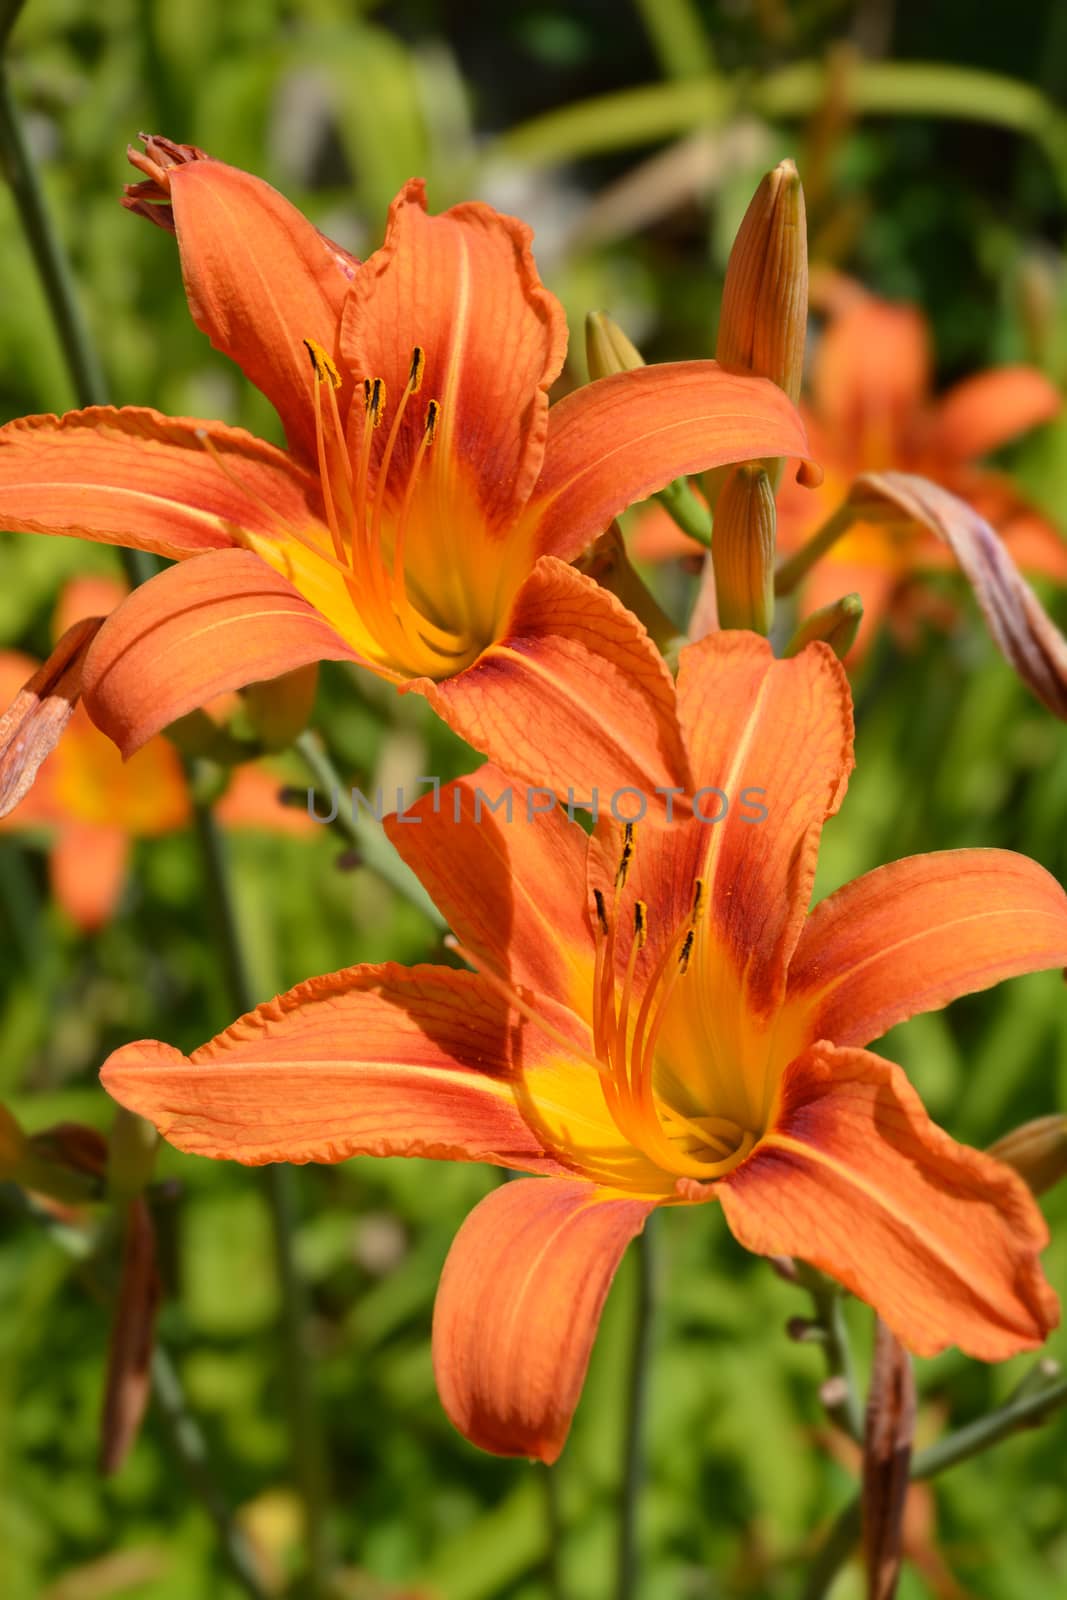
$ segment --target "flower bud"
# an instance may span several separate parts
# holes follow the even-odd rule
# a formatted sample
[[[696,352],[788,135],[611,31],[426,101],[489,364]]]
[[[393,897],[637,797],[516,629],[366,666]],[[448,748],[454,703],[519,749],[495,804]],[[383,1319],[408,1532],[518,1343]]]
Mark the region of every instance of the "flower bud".
[[[715,356],[725,368],[768,378],[780,386],[796,404],[801,388],[808,305],[808,277],[806,220],[803,190],[794,162],[786,159],[765,176],[748,208],[733,245],[727,268]]]
[[[715,513],[713,555],[719,624],[722,629],[749,629],[764,635],[769,633],[774,613],[775,499],[769,476],[759,463],[747,463],[732,469],[722,488]]]
[[[988,1153],[1013,1168],[1025,1181],[1034,1194],[1041,1194],[1067,1176],[1067,1114],[1053,1114],[1030,1121],[1011,1131],[989,1147]]]
[[[784,650],[785,658],[797,655],[808,645],[819,640],[829,644],[839,659],[844,660],[854,644],[863,615],[862,602],[858,594],[852,593],[816,611],[803,621]]]
[[[310,663],[272,679],[248,685],[243,692],[244,709],[253,734],[269,752],[286,749],[306,728],[314,707],[318,682],[318,665]]]
[[[604,312],[589,312],[586,318],[586,353],[590,379],[597,380],[620,372],[633,370],[646,364],[640,352],[619,326]]]

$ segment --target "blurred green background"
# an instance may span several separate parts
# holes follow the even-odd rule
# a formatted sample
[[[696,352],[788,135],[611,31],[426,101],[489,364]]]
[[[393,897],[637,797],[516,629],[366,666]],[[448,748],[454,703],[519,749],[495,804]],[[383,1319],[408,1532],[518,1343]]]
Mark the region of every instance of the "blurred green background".
[[[28,0],[9,45],[11,82],[116,400],[239,422],[275,438],[273,414],[188,320],[173,239],[119,209],[125,146],[141,129],[190,143],[272,180],[326,231],[362,255],[379,242],[389,199],[408,175],[425,174],[434,209],[477,195],[532,222],[541,274],[565,303],[573,330],[569,381],[585,380],[581,322],[588,309],[607,308],[653,359],[711,355],[728,242],[761,173],[793,154],[807,186],[813,258],[849,271],[880,293],[918,301],[933,320],[941,383],[1004,359],[1033,360],[1061,383],[1067,371],[1062,227],[1067,186],[1067,12],[1056,2],[922,5],[834,0],[553,0],[505,5],[442,0],[377,5],[311,0]],[[315,1387],[330,1461],[329,1534],[352,1600],[534,1600],[547,1595],[544,1472],[478,1454],[450,1429],[434,1394],[428,1337],[436,1278],[457,1225],[496,1174],[423,1162],[361,1160],[297,1173],[299,1261],[311,1288]],[[823,1448],[819,1352],[783,1335],[803,1297],[733,1245],[711,1207],[662,1217],[640,1600],[797,1596],[818,1533],[851,1492],[848,1468]],[[10,1198],[0,1214],[0,1586],[4,1600],[227,1597],[238,1593],[153,1412],[123,1472],[104,1482],[93,1470],[107,1325],[61,1249]],[[94,938],[81,938],[47,900],[41,840],[0,838],[0,1095],[30,1131],[69,1117],[107,1130],[113,1112],[95,1077],[109,1049],[145,1034],[191,1049],[231,1019],[192,837],[141,843],[119,916]],[[823,848],[818,893],[894,855],[968,844],[1017,846],[1067,879],[1067,739],[998,658],[960,585],[960,622],[904,655],[885,638],[858,676],[858,773]],[[278,1593],[299,1565],[299,1509],[291,1480],[269,1216],[262,1175],[166,1152],[156,1204],[168,1294],[159,1325],[205,1434],[220,1491],[247,1530]],[[342,869],[339,843],[323,829],[307,842],[246,835],[232,839],[239,909],[259,997],[349,962],[439,955],[434,928],[365,869]],[[956,1136],[983,1145],[1022,1120],[1067,1105],[1067,1008],[1057,973],[1021,980],[900,1028],[880,1048],[906,1065],[935,1116]],[[951,1473],[935,1486],[937,1563],[905,1573],[900,1595],[1052,1600],[1067,1591],[1067,1490],[1062,1419]],[[603,1600],[611,1583],[633,1262],[614,1289],[571,1440],[558,1471],[565,1594]],[[416,701],[334,667],[324,672],[316,714],[346,775],[393,788],[423,772],[455,775],[473,759]],[[74,395],[8,192],[0,185],[0,418],[73,406]],[[47,654],[50,611],[64,577],[119,567],[114,554],[71,541],[0,534],[0,644]],[[990,1371],[951,1355],[923,1365],[922,1440],[1005,1397],[1026,1364]],[[1016,450],[1009,464],[1052,519],[1067,523],[1066,431],[1055,424]],[[1067,1191],[1049,1196],[1051,1282],[1067,1292]],[[684,573],[658,578],[680,615]],[[863,1592],[855,1570],[833,1592],[844,1600]],[[854,1305],[849,1311],[864,1351],[870,1318]],[[1062,624],[1064,595],[1046,596]]]

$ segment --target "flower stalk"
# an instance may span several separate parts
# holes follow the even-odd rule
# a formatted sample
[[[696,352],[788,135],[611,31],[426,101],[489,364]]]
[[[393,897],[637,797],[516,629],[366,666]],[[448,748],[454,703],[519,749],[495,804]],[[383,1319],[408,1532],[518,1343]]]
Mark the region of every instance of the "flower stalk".
[[[632,1600],[639,1594],[638,1517],[643,1477],[648,1375],[651,1355],[655,1302],[655,1244],[654,1219],[650,1216],[634,1245],[634,1257],[637,1269],[636,1297],[629,1370],[618,1540],[616,1600]]]

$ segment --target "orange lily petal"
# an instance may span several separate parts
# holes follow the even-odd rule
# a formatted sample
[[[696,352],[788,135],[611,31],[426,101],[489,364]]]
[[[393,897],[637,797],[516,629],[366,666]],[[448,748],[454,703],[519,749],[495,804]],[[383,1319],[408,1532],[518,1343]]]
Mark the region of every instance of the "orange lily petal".
[[[100,618],[90,618],[74,625],[63,636],[47,661],[29,678],[0,719],[0,818],[14,809],[29,790],[42,763],[51,754],[73,714],[84,685],[84,673],[88,650],[101,625]]]
[[[743,1246],[760,1254],[795,1256],[825,1270],[874,1307],[906,1348],[928,1357],[953,1344],[978,1359],[996,1361],[1041,1344],[1058,1319],[1058,1304],[1036,1260],[1048,1237],[1044,1221],[1021,1178],[991,1157],[960,1145],[932,1123],[900,1068],[866,1051],[837,1049],[823,1042],[803,1054],[786,1071],[776,1122],[751,1157],[716,1186],[729,1226]]]
[[[91,717],[127,757],[161,729],[218,694],[320,660],[356,659],[354,652],[285,578],[248,550],[214,551],[167,570],[133,592],[103,625],[84,666],[84,697]]]
[[[167,180],[187,296],[192,317],[216,348],[235,361],[278,411],[292,450],[310,465],[316,462],[314,376],[303,341],[310,338],[338,361],[341,311],[352,280],[335,247],[294,206],[263,180],[211,158],[187,161],[168,169]]]
[[[541,284],[531,255],[531,229],[479,202],[462,204],[438,216],[427,215],[423,180],[412,180],[391,206],[385,244],[358,272],[344,314],[342,345],[344,361],[354,373],[384,380],[388,404],[399,400],[410,380],[414,346],[425,355],[419,397],[412,407],[411,424],[399,437],[389,482],[402,492],[423,433],[428,400],[440,401],[440,418],[424,476],[429,492],[459,469],[470,479],[490,529],[499,529],[527,499],[542,462],[547,428],[547,390],[561,369],[568,335],[561,305]],[[362,404],[355,407],[354,425],[363,428]]]
[[[418,1156],[490,1162],[536,1171],[562,1170],[517,1106],[517,1062],[526,1071],[546,1057],[546,1046],[537,1030],[515,1027],[514,1017],[478,975],[441,968],[387,965],[356,967],[307,982],[249,1014],[187,1058],[171,1047],[147,1040],[113,1053],[100,1072],[104,1088],[121,1104],[152,1121],[170,1144],[192,1153],[254,1165],[275,1161],[340,1161],[357,1154]]]
[[[61,827],[50,855],[49,874],[53,895],[77,927],[86,932],[93,932],[110,920],[114,913],[124,886],[129,855],[129,839],[121,829],[69,821]]]
[[[403,687],[424,693],[438,714],[472,745],[521,781],[546,787],[565,797],[570,789],[577,804],[590,799],[594,788],[606,807],[615,789],[632,784],[648,792],[657,784],[684,784],[685,762],[675,721],[673,684],[668,669],[643,628],[615,597],[562,561],[542,557],[519,593],[502,637],[487,648],[469,670],[437,683],[422,678]]]
[[[966,462],[989,453],[1023,433],[1056,416],[1062,407],[1062,396],[1054,384],[1040,371],[1026,365],[1000,367],[974,376],[957,384],[937,403],[932,420],[928,448],[932,457]]]
[[[239,531],[275,537],[283,524],[306,528],[319,522],[317,483],[279,450],[241,429],[196,419],[170,418],[148,408],[93,407],[58,418],[49,414],[18,419],[0,429],[0,526],[13,531],[73,536],[102,543],[124,545],[175,558],[233,545]],[[225,473],[203,445],[205,432],[232,475]]]
[[[871,501],[890,504],[948,544],[973,589],[995,644],[1024,683],[1055,715],[1067,720],[1067,642],[1019,573],[997,534],[969,505],[924,478],[899,472],[886,472],[858,477],[849,498],[859,507]]]
[[[549,1464],[560,1456],[579,1397],[605,1299],[626,1246],[641,1230],[655,1203],[622,1198],[583,1182],[531,1178],[505,1184],[486,1197],[468,1217],[452,1245],[438,1289],[433,1326],[434,1370],[443,1406],[457,1429],[480,1448],[499,1454],[536,1457]]]
[[[799,1047],[821,1038],[843,1045],[866,1045],[909,1016],[943,1007],[956,998],[1024,973],[1067,964],[1067,896],[1052,876],[1031,859],[1003,849],[963,849],[896,860],[853,881],[817,905],[806,922],[790,966],[786,1004],[798,1011]]]
[[[534,522],[537,550],[570,560],[607,527],[613,517],[662,488],[678,476],[744,460],[778,456],[808,457],[808,441],[799,415],[781,389],[767,380],[725,373],[714,361],[659,364],[619,373],[581,387],[551,407],[544,464],[526,514]]]
[[[822,824],[839,807],[853,763],[851,704],[845,672],[826,645],[811,645],[792,660],[776,660],[766,639],[742,631],[711,635],[682,651],[678,683],[678,706],[700,807],[709,817],[721,810],[721,800],[698,795],[701,788],[721,790],[730,805],[722,822],[689,824],[689,851],[679,853],[674,885],[676,900],[669,922],[676,927],[686,913],[696,874],[706,879],[708,928],[716,933],[703,942],[714,988],[742,974],[747,1007],[758,1015],[769,1016],[784,990],[787,965],[807,914]],[[768,815],[754,823],[741,798],[746,789],[755,789]],[[726,954],[731,978],[721,962]]]
[[[462,945],[489,968],[503,972],[513,983],[556,997],[586,1015],[591,992],[593,940],[587,917],[585,888],[587,837],[580,825],[567,819],[558,807],[529,815],[524,794],[503,770],[488,763],[472,774],[444,787],[437,798],[427,794],[401,818],[387,816],[384,827],[392,843],[425,886]],[[489,810],[507,792],[513,795],[512,810]]]
[[[812,370],[812,397],[820,423],[837,443],[836,455],[853,471],[893,464],[907,451],[930,384],[930,349],[926,322],[914,307],[887,302],[865,295],[851,303],[829,323],[817,345]]]

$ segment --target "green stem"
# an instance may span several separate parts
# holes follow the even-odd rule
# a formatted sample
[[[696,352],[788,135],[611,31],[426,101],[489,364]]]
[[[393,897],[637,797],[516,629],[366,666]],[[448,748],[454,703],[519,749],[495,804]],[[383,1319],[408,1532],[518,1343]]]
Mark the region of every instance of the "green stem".
[[[709,510],[696,495],[685,478],[678,478],[655,496],[682,531],[705,548],[710,548],[712,543],[712,520]]]
[[[713,72],[714,64],[709,40],[698,10],[691,0],[635,0],[635,7],[641,17],[665,76],[679,81]]]
[[[550,1600],[565,1600],[561,1555],[563,1535],[563,1523],[558,1464],[539,1469],[544,1491],[547,1536],[544,1560],[544,1578]]]
[[[847,504],[839,507],[796,553],[780,566],[775,575],[775,594],[780,597],[791,594],[816,563],[847,531],[856,518],[855,508]]]
[[[832,1280],[805,1274],[802,1280],[812,1299],[818,1338],[823,1347],[831,1396],[825,1401],[827,1411],[833,1421],[856,1442],[862,1444],[865,1430],[863,1410],[859,1395],[847,1326],[844,1316],[841,1291]]]
[[[80,307],[67,255],[52,220],[11,91],[3,50],[21,7],[21,0],[17,0],[0,15],[0,163],[10,187],[22,227],[48,306],[79,406],[108,405],[109,399],[107,380]],[[119,553],[129,582],[134,587],[152,577],[159,568],[153,557],[141,551],[124,549]]]
[[[1009,1400],[992,1412],[953,1432],[917,1454],[913,1459],[911,1477],[916,1481],[926,1480],[987,1449],[1012,1433],[1039,1424],[1067,1404],[1067,1378]]]
[[[1014,1432],[1038,1425],[1067,1404],[1067,1378],[1034,1389],[1028,1388],[985,1416],[954,1431],[913,1457],[910,1476],[912,1481],[925,1481],[989,1448]],[[862,1531],[861,1499],[858,1495],[840,1511],[818,1554],[805,1588],[803,1600],[824,1600],[841,1568],[850,1557]]]
[[[305,730],[294,744],[317,788],[322,791],[332,810],[335,802],[338,812],[333,824],[357,850],[361,862],[372,870],[384,881],[417,908],[439,929],[445,926],[444,920],[422,885],[393,848],[377,823],[365,818],[359,810],[346,801],[346,789],[329,754],[315,734]]]
[[[51,220],[11,94],[6,67],[0,61],[0,159],[13,196],[25,237],[32,253],[79,402],[84,405],[106,404],[106,381],[79,307],[67,258]]]
[[[308,1306],[295,1254],[294,1170],[289,1165],[272,1163],[264,1169],[282,1311],[282,1327],[294,1462],[303,1507],[308,1571],[308,1597],[313,1600],[325,1592],[329,1564],[324,1512],[326,1501],[325,1455],[311,1378],[312,1354],[308,1344]],[[214,915],[215,931],[231,1002],[239,1013],[254,1009],[255,994],[245,959],[223,836],[210,806],[196,800],[194,814],[203,867]]]
[[[253,1600],[266,1600],[268,1591],[260,1580],[252,1549],[241,1529],[235,1524],[211,1472],[206,1441],[195,1418],[189,1410],[178,1374],[165,1350],[157,1345],[152,1357],[151,1376],[152,1394],[173,1455],[178,1461],[190,1487],[214,1525],[221,1547],[235,1579]]]
[[[862,1503],[858,1494],[837,1516],[816,1556],[803,1590],[803,1600],[825,1600],[841,1569],[849,1559],[862,1534]]]
[[[644,1471],[644,1443],[648,1372],[650,1361],[655,1291],[654,1216],[650,1216],[634,1245],[638,1274],[628,1386],[618,1542],[616,1600],[632,1600],[639,1593],[638,1572],[638,1515]]]

